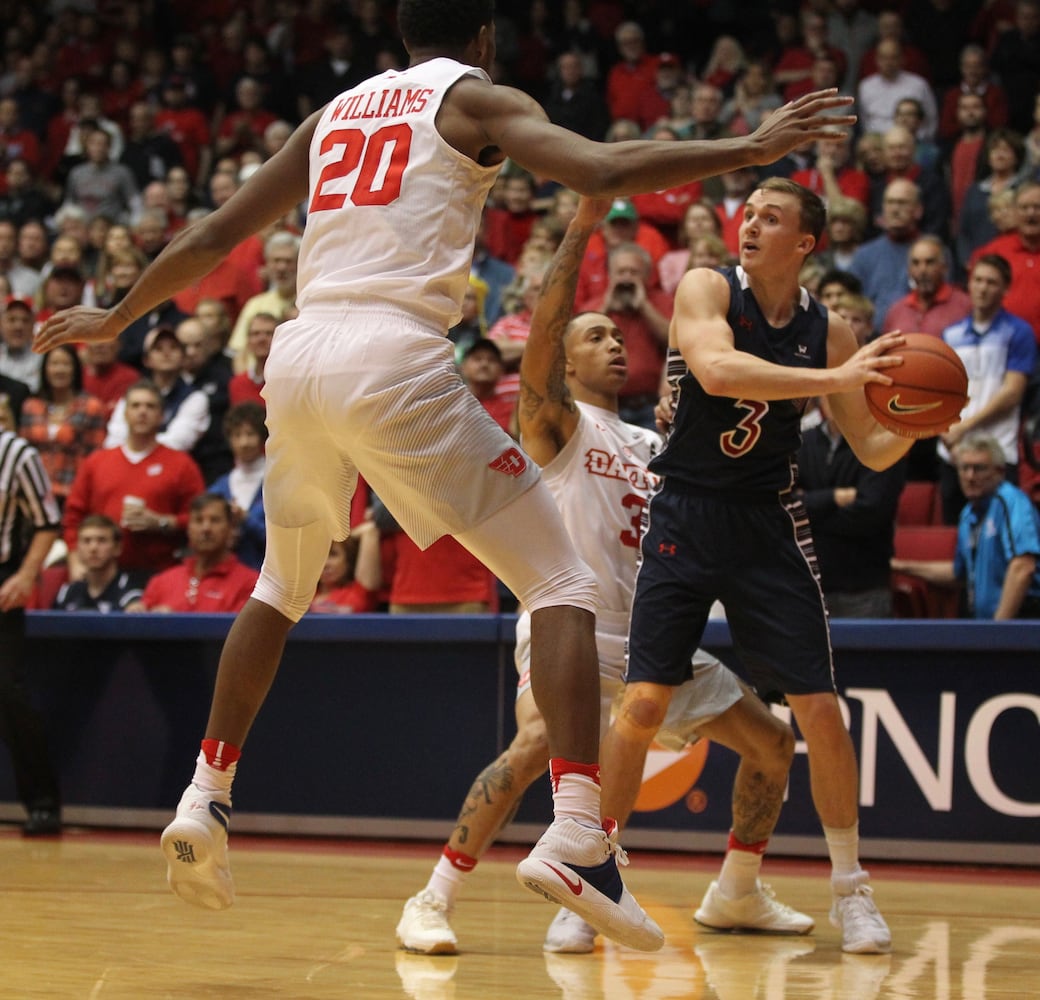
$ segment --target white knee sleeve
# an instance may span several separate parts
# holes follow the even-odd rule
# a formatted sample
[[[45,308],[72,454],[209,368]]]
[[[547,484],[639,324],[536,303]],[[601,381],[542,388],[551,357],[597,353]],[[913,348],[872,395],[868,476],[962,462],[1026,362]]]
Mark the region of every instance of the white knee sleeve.
[[[285,528],[268,523],[266,553],[259,577],[252,596],[275,609],[293,622],[298,622],[310,607],[332,541],[326,521],[316,521],[299,528]]]

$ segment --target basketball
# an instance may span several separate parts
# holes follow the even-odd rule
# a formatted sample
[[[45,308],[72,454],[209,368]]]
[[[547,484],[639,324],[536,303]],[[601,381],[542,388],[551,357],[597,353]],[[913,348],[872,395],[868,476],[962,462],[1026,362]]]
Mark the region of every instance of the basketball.
[[[924,438],[935,436],[956,420],[967,401],[968,375],[957,353],[940,338],[925,333],[906,333],[904,345],[892,348],[887,353],[903,357],[903,364],[883,371],[893,379],[892,386],[869,382],[864,385],[865,398],[871,413],[882,426],[901,437]]]

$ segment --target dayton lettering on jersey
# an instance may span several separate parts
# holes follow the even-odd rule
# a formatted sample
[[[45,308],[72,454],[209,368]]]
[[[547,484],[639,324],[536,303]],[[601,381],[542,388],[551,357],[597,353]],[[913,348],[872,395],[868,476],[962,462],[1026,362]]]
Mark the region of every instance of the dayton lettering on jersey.
[[[385,88],[380,91],[361,91],[338,101],[331,115],[331,121],[353,121],[378,118],[397,118],[423,111],[434,92],[433,88],[403,89],[391,89]]]
[[[612,479],[629,482],[632,487],[645,493],[656,489],[660,478],[638,464],[626,463],[617,455],[598,449],[590,449],[585,456],[585,468],[590,474]]]

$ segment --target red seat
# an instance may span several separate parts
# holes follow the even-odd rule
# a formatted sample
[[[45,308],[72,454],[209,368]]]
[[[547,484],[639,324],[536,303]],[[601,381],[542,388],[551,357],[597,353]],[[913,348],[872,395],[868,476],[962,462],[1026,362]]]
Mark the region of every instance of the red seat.
[[[28,609],[43,610],[51,610],[60,588],[69,580],[67,565],[62,562],[43,569],[36,580],[33,590],[26,605]]]
[[[894,614],[898,617],[953,618],[958,616],[959,595],[957,589],[937,586],[909,574],[893,572],[892,579]],[[928,524],[922,525],[901,525],[897,523],[894,535],[894,554],[896,558],[928,561],[953,559],[956,550],[957,528],[952,526]]]
[[[904,486],[899,498],[896,515],[896,525],[941,525],[941,508],[937,486],[933,481],[908,481]]]

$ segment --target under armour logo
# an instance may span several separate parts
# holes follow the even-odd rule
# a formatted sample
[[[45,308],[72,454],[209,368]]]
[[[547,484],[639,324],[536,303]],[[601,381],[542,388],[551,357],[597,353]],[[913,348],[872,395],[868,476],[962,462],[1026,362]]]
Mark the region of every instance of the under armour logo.
[[[802,344],[797,344],[797,353],[802,356],[807,355],[808,350],[807,346]]]
[[[192,864],[196,863],[196,859],[191,842],[179,840],[174,842],[173,846],[177,856],[177,860],[186,863]]]
[[[752,320],[748,317],[741,315],[738,319],[738,323],[742,328],[750,330],[753,326]]]
[[[488,466],[492,470],[516,477],[526,471],[527,467],[526,459],[516,447],[510,447],[492,461]]]
[[[658,550],[659,554],[667,556],[674,556],[676,553],[677,545],[674,543],[659,543]]]

